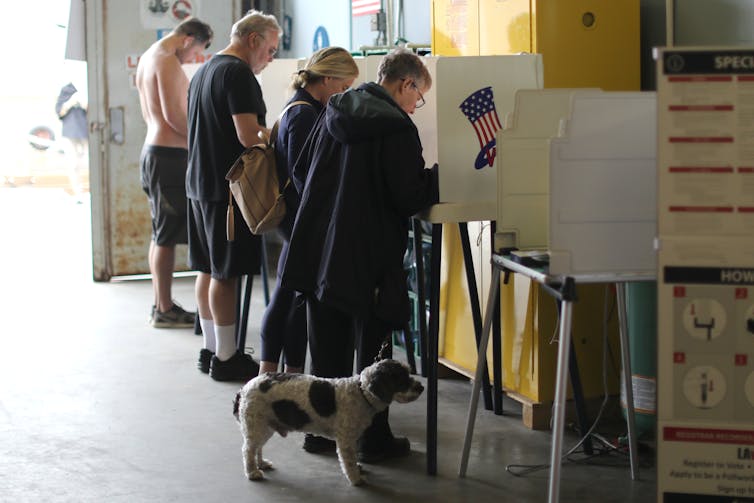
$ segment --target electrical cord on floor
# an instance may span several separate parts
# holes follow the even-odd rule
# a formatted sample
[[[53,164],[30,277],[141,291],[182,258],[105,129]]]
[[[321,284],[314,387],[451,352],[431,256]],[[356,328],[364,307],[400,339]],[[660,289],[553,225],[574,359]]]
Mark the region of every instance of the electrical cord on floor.
[[[609,345],[608,330],[608,324],[614,313],[617,302],[609,302],[608,297],[609,286],[606,284],[603,306],[603,314],[602,333],[603,337],[602,366],[603,399],[596,417],[587,432],[583,434],[579,441],[565,453],[561,455],[561,461],[566,460],[574,463],[593,464],[588,462],[596,458],[601,458],[610,453],[619,453],[628,457],[628,450],[610,442],[601,435],[593,431],[601,419],[609,399],[607,376],[607,362],[609,353],[613,368],[617,370],[612,350]],[[549,468],[550,463],[532,465],[518,464],[508,464],[505,468],[508,473],[517,477],[522,477],[537,471]],[[602,444],[603,448],[593,449],[594,453],[590,455],[586,455],[583,450],[578,450],[589,437],[596,439]],[[556,330],[550,343],[556,341],[555,336],[560,319],[559,314],[556,324]],[[586,457],[574,458],[573,454],[584,454]],[[552,417],[550,426],[552,430]]]

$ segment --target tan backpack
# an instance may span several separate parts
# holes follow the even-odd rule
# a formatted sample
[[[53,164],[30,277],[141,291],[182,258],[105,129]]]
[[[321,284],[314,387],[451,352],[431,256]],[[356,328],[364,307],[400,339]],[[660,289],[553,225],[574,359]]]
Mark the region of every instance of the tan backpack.
[[[237,159],[225,177],[229,182],[229,201],[226,219],[226,231],[228,241],[234,241],[235,229],[233,202],[234,198],[242,216],[252,233],[259,235],[276,229],[286,214],[286,208],[283,192],[291,182],[289,178],[281,191],[277,172],[274,145],[278,130],[280,120],[289,109],[298,104],[312,105],[305,101],[294,101],[284,108],[274,125],[267,142],[254,145],[246,149]]]

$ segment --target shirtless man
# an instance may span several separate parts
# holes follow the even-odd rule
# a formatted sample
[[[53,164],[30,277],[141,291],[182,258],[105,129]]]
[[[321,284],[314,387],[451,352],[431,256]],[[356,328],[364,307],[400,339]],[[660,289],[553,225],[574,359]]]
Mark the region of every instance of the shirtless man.
[[[212,28],[194,17],[183,21],[168,35],[154,43],[141,57],[137,66],[136,83],[140,98],[141,111],[148,128],[140,160],[140,175],[142,186],[149,199],[152,224],[152,238],[149,249],[148,260],[153,283],[154,299],[149,321],[154,328],[194,327],[195,313],[186,311],[172,300],[172,279],[175,263],[175,245],[187,242],[185,176],[187,168],[187,101],[189,80],[180,65],[196,60],[196,56],[209,47],[213,36]]]

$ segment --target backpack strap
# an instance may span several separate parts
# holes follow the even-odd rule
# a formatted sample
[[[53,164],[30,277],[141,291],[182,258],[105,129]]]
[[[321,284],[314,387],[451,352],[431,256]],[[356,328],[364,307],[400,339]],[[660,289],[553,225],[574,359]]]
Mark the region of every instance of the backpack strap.
[[[280,121],[286,112],[293,107],[297,105],[304,105],[313,106],[307,101],[302,100],[298,100],[288,104],[281,112],[272,129],[270,134],[269,145],[273,147],[276,139]],[[283,193],[287,188],[292,180],[288,176],[286,181],[280,192],[281,198]]]
[[[226,212],[226,237],[228,241],[234,241],[235,233],[235,227],[233,205],[233,196],[229,184],[229,200]],[[291,108],[297,105],[307,105],[311,106],[311,103],[303,100],[298,100],[288,104],[281,112],[271,130],[267,145],[273,147],[276,139],[280,121],[284,114]],[[291,182],[290,177],[289,176],[281,191],[280,197],[282,197],[283,192]]]
[[[268,142],[269,146],[274,146],[275,140],[276,140],[279,127],[279,123],[282,118],[288,110],[297,105],[304,105],[313,106],[307,101],[302,100],[298,100],[288,104],[281,112],[273,126],[271,130],[270,135]]]
[[[235,234],[234,211],[232,190],[230,188],[230,183],[229,185],[229,199],[228,206],[226,212],[226,239],[230,242],[234,241]]]

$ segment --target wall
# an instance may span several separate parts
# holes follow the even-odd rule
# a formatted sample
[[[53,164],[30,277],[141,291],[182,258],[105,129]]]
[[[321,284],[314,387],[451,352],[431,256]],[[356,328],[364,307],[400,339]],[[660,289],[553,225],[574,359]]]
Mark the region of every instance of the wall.
[[[292,17],[292,28],[291,49],[287,51],[281,51],[280,57],[287,58],[305,58],[311,55],[315,32],[319,26],[323,26],[327,32],[329,40],[329,45],[350,48],[350,0],[318,0],[314,2],[310,0],[286,0],[283,7],[285,14]]]
[[[378,33],[371,31],[370,16],[350,17],[350,0],[319,0],[315,2],[308,0],[284,0],[283,5],[284,13],[292,17],[292,31],[291,50],[280,52],[280,57],[289,58],[307,57],[311,54],[315,32],[319,26],[324,26],[328,33],[330,45],[338,45],[354,51],[365,45],[374,45]],[[403,37],[412,43],[430,43],[430,0],[383,0],[383,6],[388,1],[394,1],[394,14],[396,26],[394,33],[397,38],[403,32]],[[399,4],[403,2],[403,16],[402,29],[398,28],[399,20]]]
[[[754,1],[750,0],[687,0],[680,1],[675,0],[676,9],[675,14],[675,45],[684,46],[696,45],[703,46],[749,46],[754,45],[754,26],[751,21],[754,16]]]
[[[402,37],[410,43],[424,43],[429,46],[431,35],[431,4],[430,0],[383,0],[383,9],[385,9],[388,1],[393,1],[394,31],[394,38]],[[352,50],[357,50],[362,46],[369,46],[374,45],[378,34],[372,31],[370,25],[370,16],[361,16],[353,18],[352,38]],[[402,21],[399,16],[401,3],[403,7]]]

